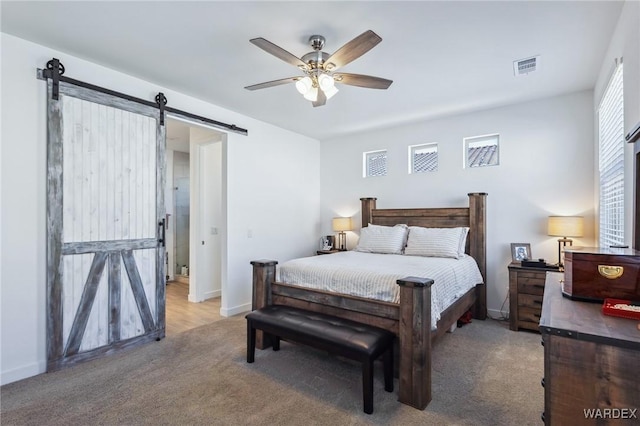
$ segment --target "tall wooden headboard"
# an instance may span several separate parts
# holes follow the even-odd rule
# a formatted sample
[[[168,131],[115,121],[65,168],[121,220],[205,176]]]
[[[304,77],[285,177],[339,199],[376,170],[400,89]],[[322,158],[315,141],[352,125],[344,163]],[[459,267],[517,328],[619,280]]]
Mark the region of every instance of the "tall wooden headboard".
[[[466,252],[475,259],[486,284],[486,201],[487,193],[469,193],[469,206],[460,208],[420,208],[398,209],[376,209],[376,198],[361,198],[362,227],[367,226],[368,223],[379,225],[392,226],[396,224],[406,224],[410,226],[431,227],[470,227],[469,234],[467,240]]]

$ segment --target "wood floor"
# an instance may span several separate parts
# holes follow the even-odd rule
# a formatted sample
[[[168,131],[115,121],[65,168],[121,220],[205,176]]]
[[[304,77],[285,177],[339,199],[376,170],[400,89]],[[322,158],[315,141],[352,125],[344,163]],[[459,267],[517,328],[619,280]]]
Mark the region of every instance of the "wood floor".
[[[200,303],[193,303],[188,301],[188,283],[184,283],[175,281],[169,281],[166,287],[166,335],[167,337],[207,324],[217,321],[223,318],[220,314],[220,297],[209,299]]]

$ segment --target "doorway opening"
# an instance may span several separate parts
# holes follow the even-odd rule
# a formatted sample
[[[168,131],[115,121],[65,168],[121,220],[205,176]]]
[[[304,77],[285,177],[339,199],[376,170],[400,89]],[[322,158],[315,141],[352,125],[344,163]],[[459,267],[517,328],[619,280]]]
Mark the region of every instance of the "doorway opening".
[[[172,231],[173,242],[167,251],[168,258],[172,257],[172,263],[174,274],[174,281],[184,284],[189,284],[189,241],[190,199],[190,178],[189,174],[190,168],[190,158],[189,151],[185,152],[177,149],[173,151],[173,177],[172,181],[173,197],[172,204],[174,215],[174,226]]]
[[[223,215],[223,173],[225,133],[193,123],[167,116],[167,151],[165,202],[167,215],[166,242],[167,252],[165,263],[167,277],[166,296],[166,335],[170,336],[221,319],[222,282],[222,239],[226,226]]]

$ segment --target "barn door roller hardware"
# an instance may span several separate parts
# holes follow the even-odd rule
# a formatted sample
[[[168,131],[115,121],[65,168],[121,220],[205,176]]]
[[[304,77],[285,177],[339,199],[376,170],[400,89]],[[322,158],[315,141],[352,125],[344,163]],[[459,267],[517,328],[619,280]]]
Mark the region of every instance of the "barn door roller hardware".
[[[166,106],[168,101],[165,95],[161,91],[156,95],[155,102],[142,99],[85,82],[77,80],[64,76],[65,68],[63,64],[57,58],[53,58],[47,62],[45,69],[38,69],[37,77],[42,80],[52,79],[52,98],[59,101],[59,84],[61,81],[69,84],[90,89],[141,104],[160,109],[160,124],[164,125],[164,117],[165,113],[173,113],[197,120],[213,127],[245,135],[248,135],[248,130],[244,129],[233,124],[228,124],[180,110]]]
[[[163,93],[159,92],[157,96],[156,94],[155,100],[156,104],[157,104],[160,111],[160,125],[164,125],[165,107],[167,103],[167,99]]]
[[[64,74],[65,70],[64,65],[56,58],[54,58],[46,63],[46,70],[42,70],[42,74],[45,79],[52,79],[53,89],[52,96],[54,100],[59,100],[59,85],[60,77]]]

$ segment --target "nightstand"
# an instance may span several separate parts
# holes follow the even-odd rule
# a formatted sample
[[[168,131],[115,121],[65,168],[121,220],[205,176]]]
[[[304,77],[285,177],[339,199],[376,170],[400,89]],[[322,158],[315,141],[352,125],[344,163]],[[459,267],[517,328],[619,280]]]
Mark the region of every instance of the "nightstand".
[[[318,255],[321,255],[337,253],[341,251],[342,250],[332,249],[330,250],[319,250],[315,253]]]
[[[512,263],[508,266],[509,272],[509,311],[510,329],[516,331],[522,328],[534,331],[539,331],[539,323],[541,312],[546,276],[547,271],[558,271],[553,269],[536,267],[525,267],[520,265],[520,263]]]

